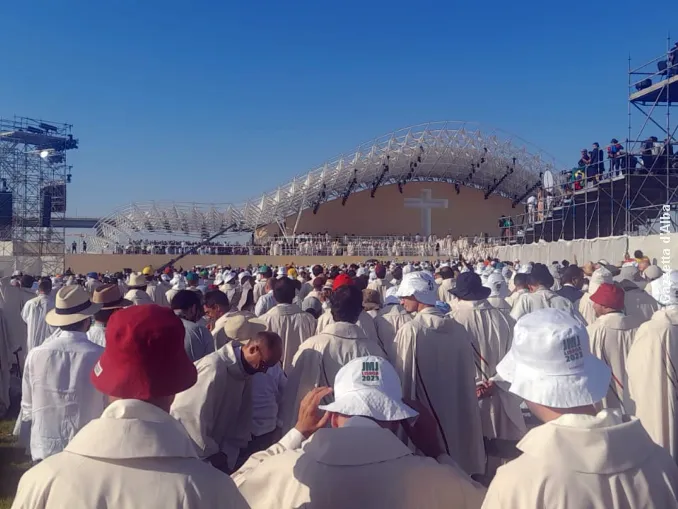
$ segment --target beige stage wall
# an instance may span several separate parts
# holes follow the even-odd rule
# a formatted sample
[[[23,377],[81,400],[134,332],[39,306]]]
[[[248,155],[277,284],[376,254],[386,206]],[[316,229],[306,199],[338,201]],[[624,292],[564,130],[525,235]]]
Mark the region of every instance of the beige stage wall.
[[[450,234],[455,238],[462,236],[475,236],[482,232],[495,236],[499,236],[498,218],[503,214],[509,216],[524,212],[522,205],[512,209],[511,200],[493,194],[485,201],[483,191],[462,186],[458,195],[453,184],[437,182],[410,182],[403,187],[403,194],[399,193],[397,184],[378,188],[374,199],[370,197],[370,190],[351,195],[344,207],[339,199],[321,204],[318,213],[314,215],[311,208],[302,212],[296,232],[321,233],[327,231],[333,235],[353,234],[361,236],[405,235],[426,234],[428,215],[430,211],[430,232],[440,237]],[[429,198],[435,207],[428,209],[413,208],[410,202]],[[294,230],[297,214],[286,219],[286,227],[289,233]],[[273,224],[264,229],[271,235],[280,233],[278,225]]]

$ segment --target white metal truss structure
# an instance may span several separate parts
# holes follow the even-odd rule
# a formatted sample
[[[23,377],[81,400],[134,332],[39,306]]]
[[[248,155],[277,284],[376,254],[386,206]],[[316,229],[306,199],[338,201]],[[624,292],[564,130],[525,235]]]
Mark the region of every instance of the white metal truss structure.
[[[2,250],[1,255],[13,257],[15,270],[24,270],[34,274],[40,271],[44,274],[63,273],[65,258],[65,228],[52,226],[51,221],[56,220],[62,223],[66,213],[66,185],[70,180],[70,167],[66,160],[66,151],[77,148],[78,143],[71,134],[72,126],[68,124],[38,120],[22,117],[0,120],[0,189],[3,193],[3,200],[12,200],[11,222],[0,229]]]
[[[448,121],[423,124],[402,129],[358,146],[355,150],[339,157],[243,204],[137,203],[123,207],[98,222],[92,242],[99,247],[121,244],[153,234],[166,234],[206,238],[221,231],[252,232],[263,226],[278,222],[284,232],[287,217],[299,217],[305,209],[317,209],[325,200],[344,199],[349,207],[351,194],[371,189],[378,194],[378,188],[390,184],[404,186],[409,182],[447,182],[478,189],[519,202],[525,198],[525,192],[539,182],[544,171],[549,170],[555,174],[555,161],[553,157],[522,140],[497,129],[483,130],[475,123]]]

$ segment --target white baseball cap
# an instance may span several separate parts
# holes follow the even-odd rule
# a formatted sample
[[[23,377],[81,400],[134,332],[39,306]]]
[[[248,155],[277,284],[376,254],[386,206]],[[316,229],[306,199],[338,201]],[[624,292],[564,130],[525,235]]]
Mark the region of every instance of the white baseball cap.
[[[547,308],[535,311],[520,318],[515,325],[513,341],[510,350],[496,368],[498,374],[511,384],[509,391],[528,401],[555,408],[571,408],[590,405],[599,402],[606,395],[611,378],[610,368],[590,352],[589,337],[586,328],[568,313],[554,308]]]
[[[320,405],[319,409],[348,416],[364,416],[380,421],[398,421],[418,416],[417,412],[402,402],[401,382],[394,368],[386,359],[376,356],[367,356],[354,359],[342,367],[335,376],[334,391],[335,401],[327,405]]]
[[[398,297],[413,297],[419,302],[426,305],[435,306],[437,299],[436,284],[432,275],[426,272],[413,272],[403,276],[403,280],[399,286],[396,295]]]

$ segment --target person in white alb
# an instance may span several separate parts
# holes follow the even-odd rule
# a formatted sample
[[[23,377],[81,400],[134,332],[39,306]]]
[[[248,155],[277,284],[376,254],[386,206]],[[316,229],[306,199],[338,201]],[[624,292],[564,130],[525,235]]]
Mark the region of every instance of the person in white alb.
[[[386,279],[387,271],[385,265],[377,264],[374,270],[376,279],[368,284],[367,288],[373,290],[377,291],[379,293],[380,303],[382,306],[385,299],[387,290],[392,286]]]
[[[659,308],[659,303],[649,294],[644,289],[646,281],[642,277],[637,268],[633,266],[622,267],[619,275],[614,278],[624,290],[624,302],[625,306],[624,310],[627,315],[636,317],[641,323],[649,320],[652,316]]]
[[[45,318],[48,312],[54,308],[55,297],[52,294],[52,281],[48,278],[43,278],[38,285],[38,295],[24,304],[22,312],[22,317],[27,326],[27,353],[33,348],[42,344],[46,338],[50,336],[54,331],[52,327],[46,323]]]
[[[268,292],[266,288],[269,279],[273,279],[273,273],[270,267],[266,266],[259,267],[258,273],[260,278],[255,284],[253,288],[253,292],[254,304],[256,305],[260,298]]]
[[[291,368],[293,358],[302,343],[315,334],[316,319],[310,314],[303,311],[293,302],[295,298],[295,282],[287,276],[274,281],[273,292],[274,298],[277,304],[259,318],[267,325],[267,330],[277,334],[283,339],[284,351],[282,361],[282,366],[285,371]]]
[[[124,297],[126,299],[130,301],[135,305],[142,305],[153,304],[154,302],[146,291],[148,282],[145,275],[137,273],[132,273],[129,278],[128,286],[128,290]]]
[[[368,355],[385,355],[377,342],[367,337],[365,333],[356,323],[362,311],[362,292],[350,282],[350,278],[338,276],[334,281],[340,284],[345,281],[343,285],[336,288],[331,297],[331,311],[335,322],[325,328],[324,332],[311,337],[302,343],[294,356],[291,368],[287,370],[288,379],[283,395],[280,412],[283,432],[289,431],[294,425],[301,401],[311,388],[321,386],[331,386],[337,373],[341,367],[353,358]]]
[[[282,356],[282,340],[275,334],[258,330],[253,325],[248,329],[252,334],[248,342],[232,341],[195,363],[198,373],[198,380],[194,386],[176,396],[171,408],[171,415],[182,423],[195,443],[199,457],[207,460],[222,471],[231,472],[236,465],[241,449],[245,448],[251,439],[252,393],[252,376],[259,372],[265,372],[279,363]]]
[[[369,356],[353,359],[339,370],[334,381],[334,402],[320,406],[321,400],[331,394],[331,388],[314,388],[306,395],[301,403],[296,425],[282,440],[267,450],[254,455],[232,477],[252,509],[280,508],[339,509],[358,507],[401,509],[417,507],[440,508],[478,509],[483,501],[484,489],[469,478],[440,447],[435,437],[436,431],[434,418],[423,408],[413,403],[421,412],[403,403],[400,381],[393,367],[382,357]],[[414,455],[395,435],[401,425],[425,456]]]
[[[263,315],[271,309],[276,306],[277,302],[274,296],[273,288],[277,280],[274,278],[269,278],[266,282],[265,289],[265,293],[258,300],[255,305],[255,311],[254,309],[255,316],[259,317]]]
[[[483,505],[483,509],[528,508],[567,508],[614,509],[672,508],[678,507],[678,468],[666,451],[652,442],[639,420],[622,414],[620,410],[606,409],[598,413],[594,406],[606,395],[611,376],[609,367],[590,353],[588,334],[582,324],[568,313],[558,309],[540,309],[526,315],[516,323],[512,348],[496,368],[500,376],[510,383],[510,392],[524,399],[532,415],[544,423],[528,432],[517,446],[524,454],[499,469],[489,488]]]
[[[514,288],[513,292],[505,299],[508,304],[513,308],[521,295],[529,293],[528,283],[527,281],[528,275],[524,273],[517,273],[513,279]]]
[[[413,317],[411,313],[407,312],[400,304],[400,299],[396,296],[398,288],[394,286],[387,290],[383,308],[379,312],[374,321],[378,336],[386,354],[389,359],[393,359],[394,351],[394,341],[398,330],[407,323],[411,321]]]
[[[108,321],[115,312],[119,310],[133,305],[131,301],[123,298],[120,288],[117,284],[106,284],[96,288],[93,293],[92,298],[93,303],[101,305],[101,309],[93,315],[94,321],[87,333],[87,336],[90,341],[104,348],[106,345],[106,329]]]
[[[57,330],[43,344],[32,349],[27,356],[23,375],[21,409],[21,421],[30,424],[30,451],[33,460],[42,460],[61,451],[84,425],[101,414],[105,405],[105,397],[94,388],[89,379],[89,374],[103,351],[101,347],[88,340],[86,333],[90,327],[91,317],[101,309],[101,305],[92,303],[86,291],[81,286],[67,286],[56,292],[55,307],[46,316],[46,322]]]
[[[484,473],[486,461],[481,426],[481,419],[476,396],[475,369],[471,337],[464,327],[436,307],[437,294],[433,278],[428,272],[413,272],[404,276],[397,293],[405,310],[416,315],[412,320],[401,327],[394,340],[394,364],[401,378],[405,397],[418,401],[437,416],[438,439],[442,448],[470,475]]]
[[[661,302],[664,306],[654,314],[650,320],[643,323],[636,332],[635,340],[626,360],[626,368],[628,379],[628,394],[631,401],[629,410],[639,419],[654,441],[666,449],[678,463],[678,422],[676,418],[676,402],[678,398],[678,335],[678,271],[674,270],[653,283],[662,285]]]
[[[510,314],[513,319],[517,320],[523,316],[539,309],[548,308],[553,308],[562,310],[568,313],[585,325],[585,321],[569,300],[557,294],[550,289],[554,283],[554,279],[549,270],[544,264],[537,263],[532,266],[531,272],[528,275],[528,284],[530,292],[522,295],[515,303]]]
[[[197,381],[196,369],[186,355],[183,346],[183,327],[181,321],[167,308],[155,305],[130,307],[114,314],[109,323],[109,341],[103,354],[88,377],[94,387],[107,396],[109,404],[102,414],[85,425],[63,451],[48,458],[26,472],[21,479],[13,505],[13,509],[46,509],[111,507],[132,509],[165,508],[201,509],[206,508],[245,509],[249,507],[229,477],[198,458],[193,444],[185,429],[168,414],[174,394],[187,389]]]
[[[600,404],[601,408],[619,408],[627,412],[629,406],[627,384],[626,359],[634,341],[637,330],[642,322],[637,316],[629,316],[624,313],[624,291],[619,285],[603,283],[590,298],[598,319],[592,324],[587,327],[592,353],[608,365],[611,371],[611,380],[607,395],[603,398]]]

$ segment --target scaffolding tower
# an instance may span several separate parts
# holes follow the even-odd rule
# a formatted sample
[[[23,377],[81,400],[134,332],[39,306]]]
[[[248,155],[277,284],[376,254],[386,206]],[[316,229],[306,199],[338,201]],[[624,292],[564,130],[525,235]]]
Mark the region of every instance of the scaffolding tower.
[[[606,144],[601,145],[602,155],[595,163],[564,171],[556,175],[546,171],[532,189],[526,189],[526,194],[538,194],[541,198],[534,202],[530,210],[529,200],[524,213],[513,216],[511,227],[503,229],[504,240],[516,243],[596,238],[620,235],[642,235],[664,233],[676,230],[678,215],[678,144],[675,137],[678,127],[672,116],[678,104],[678,44],[671,46],[670,40],[666,53],[636,68],[629,66],[628,134],[624,144],[621,140],[613,153],[617,155],[611,159]],[[634,132],[633,124],[637,122],[641,123]]]
[[[12,119],[0,119],[0,257],[6,269],[10,264],[12,269],[35,275],[63,273],[65,266],[65,230],[63,226],[55,227],[52,222],[59,219],[62,226],[66,211],[66,187],[71,179],[71,167],[67,163],[66,152],[78,148],[78,140],[73,138],[71,125],[16,116]]]

